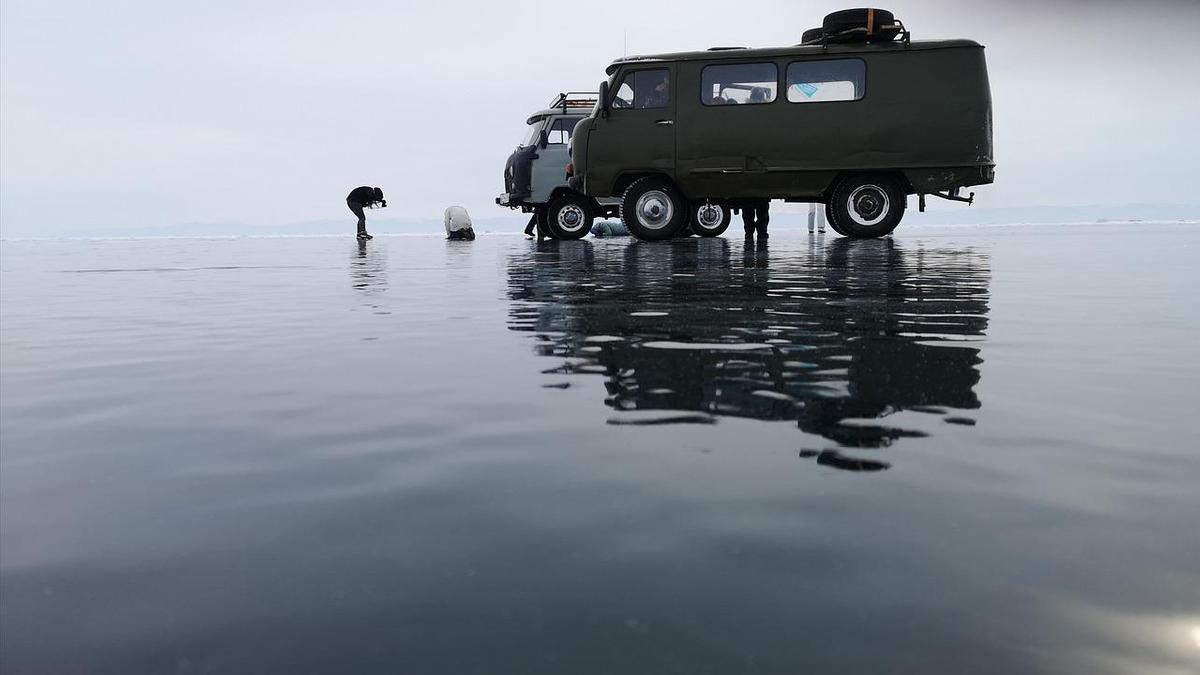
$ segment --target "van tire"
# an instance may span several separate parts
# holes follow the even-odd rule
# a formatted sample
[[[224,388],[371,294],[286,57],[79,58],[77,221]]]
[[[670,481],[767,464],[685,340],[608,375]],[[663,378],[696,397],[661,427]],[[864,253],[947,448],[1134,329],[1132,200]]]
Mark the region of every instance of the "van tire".
[[[826,204],[825,207],[826,221],[830,229],[842,236],[849,236],[841,227],[837,222],[831,204]]]
[[[894,14],[890,11],[879,9],[857,8],[837,11],[826,15],[822,24],[822,28],[826,34],[835,34],[850,30],[861,29],[865,31],[868,26],[869,14],[872,31],[872,36],[879,36],[882,27],[890,27],[895,23]]]
[[[691,232],[703,237],[715,237],[725,232],[729,227],[732,217],[732,212],[730,207],[726,202],[699,201],[691,203],[689,218]],[[711,209],[716,211],[707,213],[704,212]]]
[[[621,219],[632,234],[640,240],[669,240],[680,233],[688,223],[690,210],[688,203],[669,180],[655,175],[636,180],[623,193],[620,211]]]
[[[824,29],[821,27],[805,30],[802,34],[801,41],[801,45],[819,44],[824,36]]]
[[[594,218],[591,200],[581,195],[567,192],[553,198],[546,209],[546,229],[555,239],[572,240],[581,239],[590,232]]]
[[[893,231],[902,219],[906,206],[906,194],[896,179],[884,174],[863,174],[848,176],[839,181],[832,192],[827,209],[827,218],[831,227],[845,236],[860,238],[869,238],[885,236]]]

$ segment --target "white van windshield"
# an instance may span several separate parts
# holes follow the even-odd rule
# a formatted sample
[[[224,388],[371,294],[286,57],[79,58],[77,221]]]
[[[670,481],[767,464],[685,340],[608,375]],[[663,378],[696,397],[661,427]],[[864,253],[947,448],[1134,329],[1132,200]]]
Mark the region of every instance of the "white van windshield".
[[[544,124],[544,120],[539,120],[536,122],[529,125],[525,131],[519,147],[528,147],[536,144],[539,140],[540,136],[540,132]]]

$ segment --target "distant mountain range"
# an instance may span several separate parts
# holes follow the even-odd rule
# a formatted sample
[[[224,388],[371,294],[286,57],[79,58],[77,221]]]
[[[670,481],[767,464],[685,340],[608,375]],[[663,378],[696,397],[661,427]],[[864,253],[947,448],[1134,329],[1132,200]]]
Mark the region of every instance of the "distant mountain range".
[[[99,236],[118,236],[141,237],[166,236],[184,237],[193,236],[315,236],[354,233],[353,217],[340,219],[315,220],[279,225],[255,225],[239,223],[189,223],[165,226],[123,229]],[[442,220],[431,218],[378,218],[370,217],[367,228],[374,234],[415,234],[444,232]],[[510,217],[474,219],[474,228],[479,232],[521,231],[529,217]]]
[[[902,227],[917,226],[1039,224],[1127,222],[1200,222],[1200,204],[1155,205],[1145,204],[988,208],[944,206],[922,213],[917,211],[915,200],[911,200]],[[54,233],[41,236],[131,237],[266,236],[311,236],[347,234],[353,230],[352,220],[342,218],[308,221],[278,225],[257,225],[241,223],[188,223],[162,226],[93,228],[84,233]],[[371,218],[369,228],[375,234],[415,234],[444,232],[441,221],[436,218]],[[479,232],[521,232],[528,219],[527,215],[515,213],[507,216],[475,218],[475,229]],[[775,228],[806,227],[807,216],[803,210],[791,211],[776,207],[772,212],[771,225]],[[5,232],[5,238],[14,238]],[[736,219],[733,228],[740,224]]]

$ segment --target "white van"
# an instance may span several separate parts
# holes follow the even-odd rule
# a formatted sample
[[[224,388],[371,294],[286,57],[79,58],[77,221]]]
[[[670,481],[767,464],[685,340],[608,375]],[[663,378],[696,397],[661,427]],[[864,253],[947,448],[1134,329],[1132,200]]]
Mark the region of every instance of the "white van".
[[[620,198],[594,199],[570,188],[567,183],[566,170],[570,161],[569,148],[575,125],[590,114],[598,99],[594,92],[566,92],[558,95],[547,108],[529,116],[521,144],[508,158],[504,173],[505,193],[496,198],[496,204],[536,215],[541,234],[560,239],[580,239],[588,233],[595,217],[619,217]]]

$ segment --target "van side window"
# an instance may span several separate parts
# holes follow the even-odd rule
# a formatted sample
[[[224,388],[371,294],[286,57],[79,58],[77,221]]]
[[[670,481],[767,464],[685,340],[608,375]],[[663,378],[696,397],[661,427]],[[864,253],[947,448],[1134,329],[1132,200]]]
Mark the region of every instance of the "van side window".
[[[581,118],[558,118],[552,123],[547,136],[547,144],[567,144],[570,142],[573,132],[575,126]]]
[[[631,72],[626,75],[619,86],[612,102],[612,108],[630,108],[639,109],[668,107],[670,100],[670,81],[668,69],[651,69]]]
[[[857,100],[863,98],[865,86],[865,63],[859,59],[842,59],[838,60],[804,61],[790,63],[787,69],[787,101],[797,103]]]
[[[702,68],[701,102],[705,105],[752,104],[771,103],[776,99],[778,80],[778,67],[773,63],[747,63],[743,64],[712,65]]]

